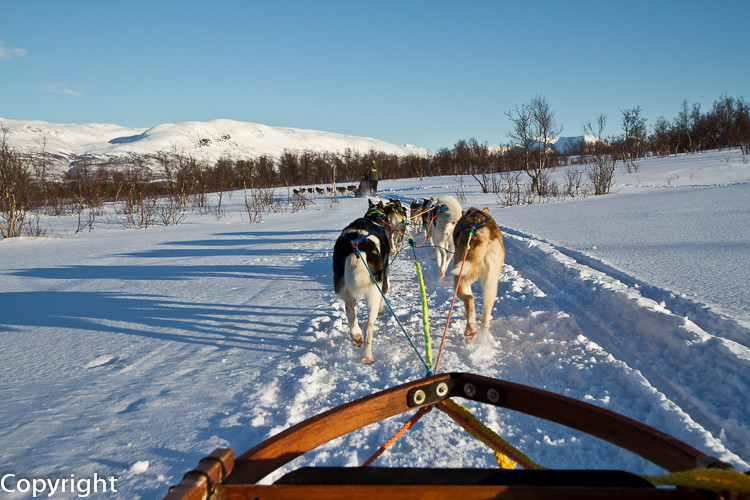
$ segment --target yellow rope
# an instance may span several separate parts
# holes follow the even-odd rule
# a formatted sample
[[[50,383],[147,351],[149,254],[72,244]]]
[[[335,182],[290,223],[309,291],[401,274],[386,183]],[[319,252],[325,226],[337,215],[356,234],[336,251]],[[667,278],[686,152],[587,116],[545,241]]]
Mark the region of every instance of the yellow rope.
[[[718,469],[702,469],[696,469],[656,476],[641,476],[655,486],[662,486],[666,485],[711,490],[750,493],[750,476],[738,471]]]
[[[472,415],[466,408],[455,403],[450,399],[446,399],[435,406],[445,413],[455,421],[471,435],[485,444],[495,451],[495,458],[501,468],[513,469],[516,462],[526,469],[544,470],[545,468],[533,462],[524,454],[515,448],[493,431],[487,427]]]
[[[470,435],[484,443],[495,451],[495,458],[501,468],[506,469],[513,469],[516,463],[527,469],[544,470],[545,468],[533,462],[524,454],[506,441],[474,417],[466,408],[455,403],[449,398],[437,404],[436,408],[444,412],[466,430]],[[702,468],[656,476],[641,476],[655,486],[673,486],[716,491],[725,491],[743,493],[750,493],[750,475],[732,470]]]
[[[448,415],[471,435],[484,443],[495,451],[495,458],[501,468],[506,469],[514,469],[516,462],[527,469],[544,470],[545,468],[533,462],[524,454],[483,424],[464,407],[454,403],[451,399],[447,399],[435,406]],[[743,493],[750,493],[750,475],[732,470],[701,468],[657,476],[641,476],[655,486],[673,486],[716,491],[725,491]]]

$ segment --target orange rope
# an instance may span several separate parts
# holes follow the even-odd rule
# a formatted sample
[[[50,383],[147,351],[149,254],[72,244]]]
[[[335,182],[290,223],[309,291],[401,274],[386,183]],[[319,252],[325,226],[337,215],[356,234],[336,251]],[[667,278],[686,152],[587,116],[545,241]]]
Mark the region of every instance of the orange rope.
[[[437,374],[437,372],[443,349],[443,348],[453,311],[458,289],[460,285],[461,278],[464,266],[470,246],[469,244],[474,231],[471,231],[467,243],[465,253],[463,258],[451,304],[448,317],[438,353],[438,354],[434,368],[434,373]]]
[[[412,245],[417,248],[422,246],[427,242],[429,235],[429,231],[433,221],[437,218],[437,214],[431,218],[427,228],[425,231],[425,236],[423,242],[418,245]]]
[[[405,431],[412,427],[420,418],[431,410],[433,406],[427,406],[419,409],[416,414],[411,417],[407,422],[403,424],[402,428],[377,450],[369,459],[364,462],[362,466],[366,467],[370,465],[399,438],[403,435]]]

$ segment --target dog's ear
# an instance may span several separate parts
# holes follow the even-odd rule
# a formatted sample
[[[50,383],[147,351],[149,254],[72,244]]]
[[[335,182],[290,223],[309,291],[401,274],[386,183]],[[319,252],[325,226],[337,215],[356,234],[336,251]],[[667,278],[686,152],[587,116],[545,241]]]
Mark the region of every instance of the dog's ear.
[[[489,213],[489,209],[490,208],[486,207],[481,211],[484,213],[488,215]]]
[[[368,200],[369,208],[373,208],[375,206],[372,201],[372,200],[368,198]]]

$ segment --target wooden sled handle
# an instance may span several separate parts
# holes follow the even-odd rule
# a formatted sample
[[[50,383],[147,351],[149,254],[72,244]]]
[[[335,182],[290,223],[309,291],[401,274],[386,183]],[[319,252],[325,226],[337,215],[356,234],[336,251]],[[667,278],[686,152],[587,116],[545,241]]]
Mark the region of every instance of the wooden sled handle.
[[[653,428],[608,410],[564,396],[514,383],[466,373],[449,373],[436,375],[407,383],[370,395],[319,414],[281,432],[237,457],[232,471],[226,479],[226,484],[253,484],[294,459],[327,442],[365,426],[420,407],[430,405],[451,397],[461,397],[474,401],[514,410],[573,428],[609,442],[644,458],[668,471],[673,472],[695,468],[704,454],[692,447]]]

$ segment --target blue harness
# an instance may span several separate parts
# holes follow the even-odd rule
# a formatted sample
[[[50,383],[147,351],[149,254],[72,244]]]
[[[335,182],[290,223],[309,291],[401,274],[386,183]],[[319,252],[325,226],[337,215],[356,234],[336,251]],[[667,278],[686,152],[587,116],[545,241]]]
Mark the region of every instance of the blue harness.
[[[465,229],[469,229],[472,231],[474,231],[490,220],[483,212],[477,210],[466,214],[463,218],[465,220],[470,216],[476,214],[483,215],[484,219],[478,222],[470,224],[462,223],[461,227],[458,230],[459,232]]]
[[[370,236],[374,235],[381,237],[387,241],[388,239],[387,234],[384,228],[380,225],[375,223],[369,219],[365,218],[364,221],[370,226],[371,230],[368,234],[360,236],[355,239],[345,236],[353,242],[355,248],[359,248],[357,246]],[[374,208],[367,212],[365,217],[375,215],[379,215],[379,218],[383,218],[384,214],[379,210]]]

